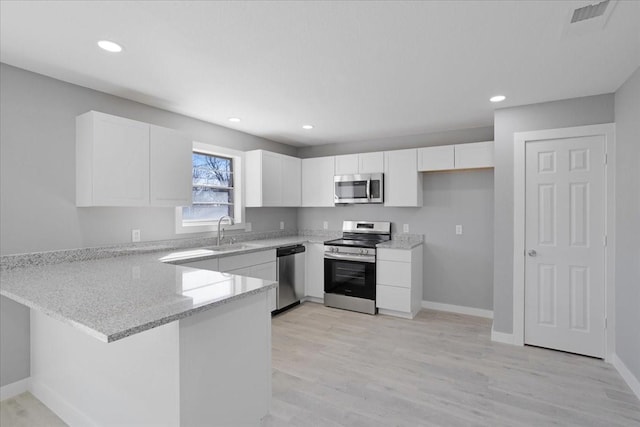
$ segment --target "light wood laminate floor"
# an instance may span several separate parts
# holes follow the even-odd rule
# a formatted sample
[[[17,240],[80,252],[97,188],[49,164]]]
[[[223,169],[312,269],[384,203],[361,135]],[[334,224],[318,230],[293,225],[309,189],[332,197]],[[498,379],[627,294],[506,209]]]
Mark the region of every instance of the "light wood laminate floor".
[[[271,414],[263,421],[263,426],[498,426],[640,426],[640,402],[612,366],[601,360],[534,347],[520,347],[490,342],[491,320],[423,309],[413,321],[384,316],[372,316],[306,303],[273,319],[273,397]]]
[[[271,414],[264,419],[263,426],[521,426],[640,426],[640,403],[613,367],[601,360],[532,347],[518,347],[490,342],[491,320],[423,309],[413,321],[384,316],[372,316],[334,309],[311,303],[306,303],[273,319],[273,394]],[[65,425],[29,393],[1,402],[1,427]]]

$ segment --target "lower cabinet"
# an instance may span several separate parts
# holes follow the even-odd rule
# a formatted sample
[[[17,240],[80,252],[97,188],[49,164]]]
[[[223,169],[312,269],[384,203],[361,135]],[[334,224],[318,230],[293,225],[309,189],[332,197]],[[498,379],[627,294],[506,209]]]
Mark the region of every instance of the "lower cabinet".
[[[318,302],[324,302],[324,243],[306,243],[305,288],[305,296],[307,300]]]
[[[423,283],[422,276],[422,262],[423,244],[409,250],[380,248],[377,251],[376,278],[376,304],[380,313],[407,318],[413,318],[417,314],[421,307]]]

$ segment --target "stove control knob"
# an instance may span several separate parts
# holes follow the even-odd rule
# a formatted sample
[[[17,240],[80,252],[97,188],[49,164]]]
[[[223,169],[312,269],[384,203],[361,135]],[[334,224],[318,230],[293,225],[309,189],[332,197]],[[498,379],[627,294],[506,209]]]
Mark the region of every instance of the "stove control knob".
[[[365,254],[367,253],[366,249],[360,249],[360,254]]]

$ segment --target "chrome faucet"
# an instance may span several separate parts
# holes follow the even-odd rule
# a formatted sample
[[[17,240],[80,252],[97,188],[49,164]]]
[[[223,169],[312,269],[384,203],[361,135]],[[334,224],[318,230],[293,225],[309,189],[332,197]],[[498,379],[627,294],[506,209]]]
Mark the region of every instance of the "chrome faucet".
[[[217,242],[217,246],[221,246],[220,245],[221,240],[224,238],[224,229],[221,230],[221,223],[225,218],[229,220],[229,225],[233,225],[234,223],[233,218],[231,218],[231,217],[226,215],[221,217],[218,221],[218,225],[217,229],[218,231]]]

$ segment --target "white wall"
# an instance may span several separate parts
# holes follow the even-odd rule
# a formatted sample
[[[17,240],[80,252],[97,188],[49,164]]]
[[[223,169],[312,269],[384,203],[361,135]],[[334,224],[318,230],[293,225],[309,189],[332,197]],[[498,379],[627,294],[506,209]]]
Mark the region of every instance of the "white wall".
[[[495,145],[495,159],[494,182],[495,195],[494,216],[495,231],[494,240],[494,320],[493,327],[497,332],[512,333],[513,325],[513,253],[514,169],[513,133],[518,132],[608,123],[614,122],[614,94],[600,95],[496,110],[494,117]]]
[[[0,157],[1,161],[0,250],[1,255],[21,253],[109,245],[130,242],[131,228],[141,228],[143,241],[190,237],[175,234],[174,208],[75,208],[75,117],[90,109],[181,130],[196,140],[244,151],[259,148],[291,155],[296,155],[296,148],[218,126],[36,74],[0,63]],[[0,386],[29,376],[28,309],[2,297],[0,335]],[[288,229],[296,229],[297,211],[293,208],[269,209],[247,209],[247,221],[252,222],[254,231],[279,230],[279,221],[284,221]]]
[[[640,204],[640,67],[615,94],[616,144],[617,153],[616,188],[616,264],[615,268],[616,286],[616,321],[615,325],[616,343],[616,354],[640,382]]]

